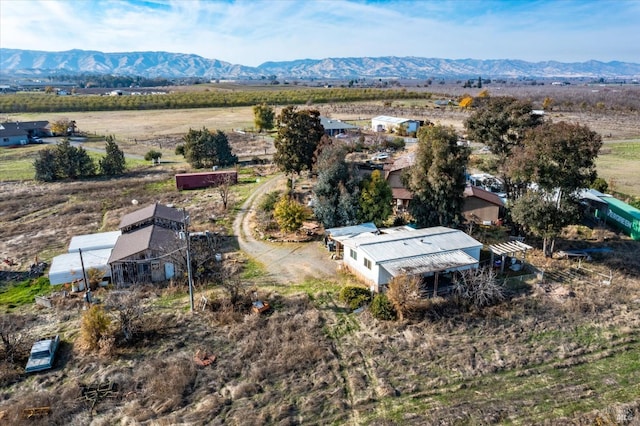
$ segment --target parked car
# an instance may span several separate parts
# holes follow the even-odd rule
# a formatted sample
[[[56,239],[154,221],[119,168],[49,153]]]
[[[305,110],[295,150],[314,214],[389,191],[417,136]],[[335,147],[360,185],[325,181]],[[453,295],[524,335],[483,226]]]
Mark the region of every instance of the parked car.
[[[389,154],[384,152],[380,152],[371,157],[371,160],[374,161],[379,161],[384,160],[389,158]]]
[[[30,355],[25,370],[27,373],[45,370],[52,368],[54,363],[55,355],[59,345],[60,339],[58,334],[54,337],[40,340],[34,343],[31,349]]]

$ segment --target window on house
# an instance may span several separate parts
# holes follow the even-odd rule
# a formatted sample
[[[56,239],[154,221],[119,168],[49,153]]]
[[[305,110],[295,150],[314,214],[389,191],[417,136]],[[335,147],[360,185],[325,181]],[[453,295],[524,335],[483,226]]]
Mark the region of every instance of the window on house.
[[[357,260],[357,252],[355,250],[351,249],[350,250],[350,257],[355,260]]]
[[[364,258],[364,265],[367,269],[371,269],[372,265],[370,260],[366,258]]]

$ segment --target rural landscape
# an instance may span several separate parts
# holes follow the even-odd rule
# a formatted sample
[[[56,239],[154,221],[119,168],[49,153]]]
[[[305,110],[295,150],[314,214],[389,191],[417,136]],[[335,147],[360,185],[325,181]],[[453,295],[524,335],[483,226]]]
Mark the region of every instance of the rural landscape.
[[[453,293],[432,295],[433,287],[401,291],[391,285],[386,306],[325,247],[322,222],[307,207],[303,220],[291,229],[268,216],[267,201],[287,192],[305,204],[320,188],[321,170],[288,171],[278,164],[278,129],[260,131],[255,105],[269,105],[278,121],[289,111],[317,110],[322,116],[352,124],[360,130],[346,139],[332,138],[331,146],[346,146],[350,157],[368,159],[396,135],[371,131],[373,116],[415,117],[465,142],[470,165],[481,171],[495,155],[469,136],[465,123],[483,104],[483,99],[508,97],[545,110],[544,120],[584,125],[603,139],[594,162],[598,177],[607,184],[607,191],[632,204],[640,200],[640,87],[636,85],[571,85],[489,84],[469,89],[454,81],[436,87],[372,88],[368,99],[337,100],[351,89],[334,89],[333,100],[323,100],[325,88],[263,86],[221,83],[162,88],[175,103],[190,96],[226,96],[228,101],[261,95],[267,101],[223,107],[81,110],[19,112],[20,107],[49,93],[0,95],[3,122],[39,121],[74,123],[74,135],[44,138],[44,143],[0,149],[1,315],[0,420],[5,424],[126,425],[177,424],[408,424],[634,424],[640,420],[640,244],[612,226],[566,225],[555,238],[555,253],[545,256],[542,236],[523,229],[524,242],[530,246],[523,271],[498,273],[499,297],[477,304]],[[117,230],[122,217],[156,202],[188,211],[190,231],[216,235],[193,271],[193,312],[186,270],[164,283],[95,287],[91,305],[68,285],[52,286],[38,266],[65,252],[72,236]],[[177,148],[198,130],[223,131],[238,162],[219,169],[237,171],[236,185],[180,191],[174,176],[196,170]],[[55,179],[52,183],[34,179],[39,152],[58,145],[67,139],[97,161],[105,155],[106,140],[117,143],[127,167],[121,175]],[[33,341],[57,334],[61,340],[52,370],[29,374],[23,372]],[[460,223],[459,227],[486,246],[506,241],[513,230],[510,223],[495,225]],[[393,160],[417,149],[426,133],[418,133],[416,142],[388,153]],[[268,302],[268,312],[255,312],[256,301]],[[459,106],[466,97],[474,102],[468,107]],[[36,296],[47,300],[46,305],[34,303]],[[584,256],[561,255],[579,250]],[[161,154],[150,160],[150,150]]]

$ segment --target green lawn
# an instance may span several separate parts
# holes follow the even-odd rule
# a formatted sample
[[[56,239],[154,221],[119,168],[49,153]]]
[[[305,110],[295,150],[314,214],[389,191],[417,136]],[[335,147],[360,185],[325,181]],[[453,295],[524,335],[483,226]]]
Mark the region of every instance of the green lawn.
[[[5,181],[12,181],[33,180],[35,172],[33,164],[39,150],[52,146],[45,144],[40,145],[29,145],[11,148],[0,148],[0,182]],[[138,159],[126,158],[126,165],[128,169],[134,169],[143,166],[148,166],[150,163],[142,159]],[[98,152],[87,150],[88,154],[94,160],[97,168],[99,160],[105,155]]]
[[[39,150],[48,145],[27,145],[13,148],[0,148],[0,181],[28,180],[33,178],[35,172],[33,164]]]
[[[5,286],[0,288],[0,307],[6,311],[27,304],[33,303],[35,296],[50,294],[51,290],[51,286],[47,277],[41,277],[36,279],[30,279],[17,283],[10,283]]]

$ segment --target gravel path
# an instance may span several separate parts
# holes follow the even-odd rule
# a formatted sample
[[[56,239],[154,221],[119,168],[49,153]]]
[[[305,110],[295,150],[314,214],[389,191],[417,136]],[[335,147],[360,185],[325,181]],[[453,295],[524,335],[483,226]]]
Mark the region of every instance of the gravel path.
[[[260,201],[262,195],[275,190],[284,188],[285,178],[280,175],[267,180],[255,190],[243,205],[233,224],[234,233],[238,238],[240,249],[263,264],[268,272],[271,279],[283,284],[300,282],[307,278],[333,278],[336,274],[337,262],[329,259],[329,255],[320,242],[316,241],[303,243],[273,243],[256,240],[253,235],[253,227],[255,212],[254,206]]]

